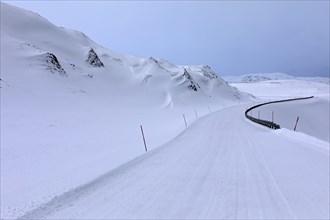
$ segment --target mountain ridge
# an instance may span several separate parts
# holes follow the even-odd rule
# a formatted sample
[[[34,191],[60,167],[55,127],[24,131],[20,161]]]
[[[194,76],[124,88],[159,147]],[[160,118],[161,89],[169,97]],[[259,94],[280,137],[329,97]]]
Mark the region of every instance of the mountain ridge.
[[[8,59],[1,59],[3,65],[7,68],[7,60],[18,60],[16,54],[23,54],[26,59],[32,59],[31,54],[43,57],[47,64],[43,63],[53,74],[57,72],[62,76],[70,77],[74,75],[95,76],[99,75],[102,79],[109,78],[110,84],[125,84],[124,80],[129,83],[147,85],[151,87],[159,86],[158,90],[161,94],[164,90],[173,97],[174,103],[181,104],[182,98],[177,100],[174,96],[188,96],[187,99],[215,99],[216,102],[222,99],[229,101],[236,102],[239,100],[249,100],[250,96],[225,83],[210,67],[203,65],[182,66],[173,64],[163,59],[149,58],[144,58],[121,54],[110,50],[97,44],[82,32],[77,31],[55,26],[46,19],[35,13],[9,5],[5,3],[1,3],[1,26],[3,30],[1,33],[2,41],[2,45],[6,46],[10,45],[15,47],[6,48],[2,51],[9,55]],[[20,50],[8,54],[8,50],[16,50],[18,46]],[[197,93],[186,94],[188,91]],[[15,20],[12,16],[20,18]],[[2,76],[6,79],[6,73]],[[105,73],[109,76],[104,77]],[[101,69],[94,67],[102,67]]]

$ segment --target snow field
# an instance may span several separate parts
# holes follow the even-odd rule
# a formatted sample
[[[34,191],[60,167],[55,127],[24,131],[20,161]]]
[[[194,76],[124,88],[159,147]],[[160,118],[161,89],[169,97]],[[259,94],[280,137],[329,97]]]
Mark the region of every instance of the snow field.
[[[182,218],[195,219],[243,218],[260,219],[325,219],[329,217],[329,165],[329,149],[326,142],[320,142],[316,145],[306,144],[305,138],[294,132],[289,136],[254,124],[247,121],[242,113],[246,106],[234,106],[211,114],[198,120],[170,142],[130,162],[119,168],[109,172],[92,182],[58,197],[21,217],[23,218],[70,219],[119,219],[139,218],[148,219],[157,219],[161,218],[174,219]]]
[[[116,53],[97,44],[80,32],[57,27],[36,14],[1,3],[1,55],[1,81],[1,218],[104,218],[318,218],[329,218],[329,166],[329,138],[325,131],[330,131],[325,119],[329,116],[329,84],[292,80],[243,84],[233,84],[242,90],[256,95],[257,100],[227,84],[206,65],[179,66],[164,60],[152,58],[142,58]],[[286,129],[271,131],[251,123],[244,118],[244,110],[255,102],[286,97],[307,96],[312,95],[318,97],[308,102],[300,102],[277,106],[275,117],[289,129],[298,112],[301,119],[297,133]],[[55,54],[66,74],[50,71],[44,58],[47,53]],[[104,64],[104,68],[91,67],[86,61],[88,52],[92,47]],[[143,125],[149,152],[145,153],[139,125]],[[270,109],[262,109],[262,116],[268,117]],[[183,113],[189,126],[185,129]],[[191,90],[194,84],[198,91]],[[199,115],[196,120],[195,109]]]

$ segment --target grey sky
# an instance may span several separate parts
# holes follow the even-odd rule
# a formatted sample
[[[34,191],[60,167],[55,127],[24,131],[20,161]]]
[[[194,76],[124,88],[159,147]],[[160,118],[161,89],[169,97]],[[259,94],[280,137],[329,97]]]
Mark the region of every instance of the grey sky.
[[[221,75],[238,74],[257,72],[285,72],[293,75],[308,76],[329,76],[329,1],[178,1],[65,1],[5,1],[10,4],[34,11],[46,18],[56,25],[82,31],[99,44],[116,51],[124,53],[147,57],[153,56],[166,59],[176,64],[208,64]]]

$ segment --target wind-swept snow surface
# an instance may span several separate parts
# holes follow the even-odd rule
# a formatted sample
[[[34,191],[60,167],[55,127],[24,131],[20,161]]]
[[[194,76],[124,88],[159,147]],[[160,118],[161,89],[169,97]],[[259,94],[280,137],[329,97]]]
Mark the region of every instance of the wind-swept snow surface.
[[[283,134],[291,131],[285,130],[275,131],[249,123],[243,116],[244,106],[237,106],[216,112],[197,121],[172,141],[147,154],[128,163],[121,167],[102,176],[94,181],[66,193],[45,204],[21,218],[74,219],[107,219],[111,218],[120,219],[146,219],[171,218],[208,219],[212,218],[221,219],[237,218],[242,219],[276,219],[280,218],[289,219],[329,219],[329,150],[327,142],[321,142],[311,143],[291,132],[291,137]]]

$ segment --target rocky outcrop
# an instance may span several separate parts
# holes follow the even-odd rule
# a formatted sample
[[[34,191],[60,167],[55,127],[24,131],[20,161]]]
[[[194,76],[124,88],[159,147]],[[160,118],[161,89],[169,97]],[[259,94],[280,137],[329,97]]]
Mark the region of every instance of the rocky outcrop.
[[[98,56],[95,51],[91,48],[88,53],[88,57],[86,61],[89,64],[94,67],[104,67],[104,64],[103,63]]]
[[[197,91],[200,87],[197,82],[196,84],[193,79],[186,69],[187,68],[184,68],[184,72],[183,77],[187,79],[189,83],[188,88],[194,91]]]
[[[54,54],[50,53],[46,53],[44,58],[46,69],[51,71],[54,75],[54,73],[58,73],[59,75],[67,77],[68,76],[66,72],[62,67],[57,58]]]
[[[249,76],[245,76],[242,80],[242,82],[247,82],[245,83],[251,82],[255,82],[264,81],[273,80],[269,77],[265,76],[251,75],[247,75]]]
[[[215,79],[219,77],[211,70],[211,68],[207,65],[206,65],[202,67],[201,70],[202,73],[204,78],[209,79]]]
[[[152,57],[149,57],[149,61],[152,63],[154,63],[161,69],[167,71],[165,72],[170,72],[168,69],[164,68],[158,60]]]

